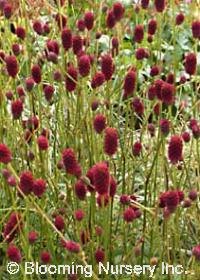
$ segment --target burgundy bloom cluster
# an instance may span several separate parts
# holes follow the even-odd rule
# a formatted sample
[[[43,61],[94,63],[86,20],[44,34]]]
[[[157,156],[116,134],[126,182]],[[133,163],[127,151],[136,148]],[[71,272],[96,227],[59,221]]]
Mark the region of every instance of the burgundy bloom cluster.
[[[111,79],[114,72],[115,67],[111,56],[108,54],[103,56],[102,55],[101,62],[101,70],[104,75],[106,81],[112,80]]]
[[[78,76],[78,72],[76,68],[72,65],[71,64],[68,68],[65,82],[66,90],[70,92],[74,91],[76,89]]]
[[[0,143],[0,163],[9,164],[7,163],[11,162],[12,158],[11,152],[7,146],[8,145],[6,145],[2,143]]]
[[[104,147],[104,151],[107,155],[112,156],[116,153],[118,145],[118,133],[117,129],[109,127],[105,129]]]
[[[66,172],[72,175],[79,177],[81,174],[81,167],[77,160],[74,152],[73,149],[69,148],[64,150],[63,150],[62,154],[62,158],[63,162]]]
[[[133,94],[134,91],[136,86],[136,81],[137,75],[136,77],[136,72],[132,70],[130,70],[126,75],[124,81],[123,87],[124,91],[124,96],[127,97]]]
[[[172,190],[165,192],[160,195],[159,207],[169,211],[169,213],[173,213],[176,209],[180,202],[183,201],[184,197],[184,193],[182,191],[178,190]]]
[[[4,228],[3,235],[3,236],[7,242],[11,242],[17,234],[21,229],[23,227],[22,218],[21,220],[21,215],[18,213],[12,212],[9,217],[8,221]]]
[[[122,3],[118,2],[117,2],[113,5],[112,9],[108,10],[106,18],[106,24],[107,28],[112,29],[115,25],[117,22],[121,20],[124,14],[125,10],[125,9]]]
[[[62,246],[70,252],[73,253],[79,253],[81,248],[79,244],[76,242],[71,240],[67,241],[61,240]]]
[[[10,56],[6,56],[5,58],[6,68],[9,76],[12,76],[10,77],[15,78],[17,75],[19,71],[19,68],[17,60],[15,56],[11,55]]]
[[[188,73],[190,75],[194,75],[196,71],[197,63],[197,59],[195,53],[188,53],[185,57],[184,65],[186,73]]]
[[[173,135],[170,140],[169,142],[168,151],[168,157],[172,164],[175,164],[182,160],[183,156],[183,143],[182,138],[178,135]]]
[[[8,260],[18,263],[22,262],[21,261],[21,253],[19,249],[13,244],[10,244],[7,250],[7,257],[10,259]]]
[[[200,137],[200,125],[197,120],[192,118],[193,119],[190,119],[189,127],[191,130],[194,138],[197,139]]]
[[[100,134],[101,134],[106,127],[106,118],[103,114],[100,114],[96,115],[93,121],[93,125],[96,132]]]
[[[101,86],[105,81],[105,77],[104,73],[99,71],[100,72],[96,72],[96,73],[92,79],[91,84],[91,86],[94,90],[95,89]]]
[[[20,180],[19,187],[21,192],[25,195],[29,195],[32,193],[39,198],[42,197],[42,196],[46,190],[46,181],[40,178],[35,180],[31,172],[29,171],[23,171],[20,176]]]

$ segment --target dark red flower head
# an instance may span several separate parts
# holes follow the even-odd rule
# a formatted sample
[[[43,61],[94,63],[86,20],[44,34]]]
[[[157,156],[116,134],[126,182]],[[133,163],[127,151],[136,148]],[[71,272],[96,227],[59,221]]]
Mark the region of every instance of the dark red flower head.
[[[163,135],[164,134],[166,137],[169,133],[170,127],[170,121],[167,119],[161,119],[160,122],[160,129]]]
[[[87,183],[87,187],[88,191],[93,192],[95,191],[94,184],[94,176],[93,172],[94,170],[94,166],[93,166],[87,171],[86,176],[89,180],[89,183]]]
[[[175,87],[172,85],[168,83],[164,82],[163,82],[161,90],[161,96],[162,102],[166,105],[172,105],[174,103],[175,99]]]
[[[154,137],[155,135],[155,125],[152,123],[148,123],[148,124],[147,128],[149,133],[150,133],[151,137]]]
[[[11,175],[8,179],[7,182],[9,186],[14,187],[16,186],[17,182],[16,183],[16,178],[15,177]]]
[[[49,34],[50,32],[50,28],[48,23],[46,23],[43,25],[43,29],[45,34]]]
[[[131,70],[126,74],[123,85],[124,93],[127,97],[128,96],[132,95],[135,89],[136,83],[136,78],[137,76],[135,71]]]
[[[197,139],[200,137],[200,125],[193,125],[192,128],[192,133],[194,138]]]
[[[160,70],[159,66],[155,65],[151,67],[150,74],[152,77],[157,76],[160,72]]]
[[[64,241],[63,243],[64,247],[65,248],[70,252],[75,253],[79,253],[80,251],[80,245],[74,241],[70,241],[72,240],[68,241]]]
[[[168,157],[172,164],[176,164],[178,161],[182,160],[183,144],[182,139],[181,137],[177,135],[173,135],[170,140],[168,148]]]
[[[143,9],[147,9],[149,6],[149,0],[141,0],[141,6]]]
[[[36,195],[34,196],[41,197],[43,195],[46,189],[46,182],[42,179],[38,179],[34,181],[33,188],[33,193]]]
[[[22,99],[18,99],[14,101],[12,101],[11,106],[11,111],[14,119],[18,119],[20,118],[23,111],[23,104],[21,100]]]
[[[195,246],[192,250],[192,254],[198,262],[199,260],[200,262],[200,245]]]
[[[151,19],[150,21],[149,19],[148,26],[148,34],[153,35],[154,35],[157,29],[157,20],[155,19]]]
[[[37,138],[37,143],[40,150],[47,150],[49,146],[48,141],[48,140],[45,136],[41,135]]]
[[[40,66],[37,64],[35,65],[33,65],[31,71],[32,77],[35,83],[39,84],[40,83],[42,78],[42,74]]]
[[[51,262],[51,256],[49,252],[45,251],[42,252],[40,257],[42,262],[46,264]]]
[[[84,200],[86,196],[87,190],[86,186],[85,185],[82,180],[78,180],[75,185],[75,193],[77,197],[81,200]]]
[[[80,35],[74,35],[72,38],[72,46],[74,54],[78,55],[82,50],[83,46],[83,40]]]
[[[18,26],[15,31],[16,34],[18,38],[22,39],[23,40],[24,40],[26,36],[26,32],[24,27]]]
[[[59,63],[58,62],[58,57],[56,53],[54,52],[49,52],[47,55],[47,60],[55,64]]]
[[[185,75],[184,74],[180,76],[180,82],[179,80],[180,84],[182,84],[186,83],[187,79]]]
[[[136,25],[134,31],[134,41],[138,43],[141,43],[144,37],[144,26],[142,25]]]
[[[154,4],[157,12],[163,12],[165,8],[165,0],[154,0]]]
[[[110,196],[113,197],[115,196],[117,188],[117,183],[114,177],[112,176],[110,176],[110,180],[109,193]]]
[[[77,221],[79,221],[83,220],[83,219],[85,215],[84,211],[80,209],[79,209],[75,211],[74,216]]]
[[[90,71],[90,59],[88,55],[82,55],[79,59],[78,64],[79,74],[83,77],[85,77],[89,75]]]
[[[148,53],[147,49],[143,48],[138,48],[137,50],[136,48],[135,55],[137,60],[141,60],[145,58],[148,58],[149,57],[149,53]]]
[[[12,212],[9,217],[8,221],[5,227],[3,232],[3,236],[7,242],[11,242],[17,233],[19,232],[23,225],[20,214],[13,212]]]
[[[157,79],[154,83],[155,89],[155,93],[158,99],[162,100],[162,94],[161,94],[163,83],[164,85],[164,81],[159,79],[158,81]]]
[[[101,63],[101,70],[105,77],[106,82],[107,81],[111,79],[114,71],[114,66],[112,58],[109,54],[102,56]]]
[[[148,90],[148,94],[147,92],[148,96],[149,101],[150,100],[154,100],[156,96],[155,87],[154,85],[151,85]]]
[[[45,85],[44,88],[44,92],[45,98],[47,101],[51,101],[52,98],[54,93],[54,87],[51,85]]]
[[[112,37],[111,44],[112,44],[112,48],[117,49],[118,49],[119,45],[119,41],[117,37]]]
[[[161,108],[160,103],[161,102],[158,102],[154,105],[153,112],[154,110],[154,114],[158,116],[160,113],[160,108],[161,110],[160,106]]]
[[[189,122],[188,128],[189,127],[191,129],[193,128],[191,127],[198,125],[197,119],[193,118],[191,118]]]
[[[7,91],[5,95],[8,100],[12,100],[13,98],[13,92],[11,91]]]
[[[107,155],[112,156],[116,153],[118,145],[118,132],[116,128],[113,128],[109,127],[105,129],[104,146],[104,151]]]
[[[150,44],[151,43],[153,42],[153,35],[149,34],[148,33],[147,40]]]
[[[125,9],[122,3],[118,2],[116,2],[115,4],[114,2],[113,9],[113,13],[116,21],[120,21],[124,14],[125,10]]]
[[[109,10],[106,17],[106,24],[107,28],[111,29],[115,26],[116,22],[116,20],[113,10]]]
[[[91,87],[94,89],[101,86],[105,81],[105,77],[103,73],[99,71],[99,72],[96,73],[93,78],[91,82]]]
[[[66,51],[72,47],[72,33],[70,29],[66,28],[65,27],[62,31],[61,35],[62,43],[63,47],[65,50]]]
[[[184,18],[185,18],[183,13],[179,13],[178,15],[177,13],[176,20],[176,25],[180,25],[184,22]]]
[[[142,143],[140,141],[136,141],[138,142],[135,142],[132,148],[132,152],[134,156],[139,156],[141,152],[142,148]]]
[[[59,45],[57,41],[55,40],[48,39],[46,45],[49,52],[52,52],[56,54],[57,56],[59,53]]]
[[[36,130],[38,128],[39,124],[39,119],[35,116],[31,116],[33,117],[30,117],[26,123],[27,128],[28,128],[32,131]]]
[[[180,199],[179,200],[179,195],[178,191],[168,191],[164,193],[163,193],[160,198],[160,203],[162,204],[161,206],[167,207],[167,208],[170,212],[174,212],[179,203]]]
[[[25,171],[21,173],[20,178],[20,186],[19,184],[20,189],[25,195],[29,195],[33,190],[34,180],[32,173],[29,171]]]
[[[23,87],[21,86],[17,86],[16,91],[19,97],[24,97],[25,96],[25,92]]]
[[[72,175],[77,175],[77,171],[79,170],[80,166],[77,160],[74,152],[73,149],[69,148],[64,150],[63,150],[62,154],[62,158],[63,162],[66,172]]]
[[[5,58],[6,68],[9,75],[10,76],[13,78],[15,78],[17,76],[19,69],[17,60],[15,56],[13,55],[9,55],[11,56],[6,56]]]
[[[5,18],[9,19],[12,15],[12,5],[8,3],[5,3],[4,8],[3,6],[3,11]]]
[[[55,218],[54,224],[56,228],[60,231],[62,231],[64,229],[65,225],[64,219],[61,215],[57,215]]]
[[[67,70],[66,81],[65,79],[65,84],[67,91],[71,92],[75,90],[77,85],[78,73],[77,69],[72,65],[70,65]]]
[[[184,142],[187,143],[190,141],[190,133],[186,131],[182,133],[182,137]]]
[[[94,15],[93,13],[89,11],[90,12],[86,12],[84,16],[84,22],[87,29],[90,30],[93,28],[94,22]]]
[[[194,38],[196,39],[200,39],[200,21],[196,20],[197,21],[193,21],[192,24],[192,33]]]
[[[94,185],[96,189],[97,192],[101,195],[106,194],[108,191],[110,179],[109,170],[108,166],[103,162],[99,163],[97,163],[93,168],[93,173]]]
[[[195,190],[191,190],[188,195],[189,198],[193,201],[195,201],[196,200],[198,196],[198,192]]]
[[[60,70],[58,69],[54,71],[53,76],[54,80],[58,82],[60,82],[62,79],[62,74]]]
[[[195,53],[190,53],[186,55],[184,64],[185,70],[189,75],[194,75],[196,71],[197,63],[197,59]]]
[[[79,19],[77,22],[77,27],[80,32],[85,30],[85,28],[86,28],[84,19]]]
[[[21,253],[19,249],[15,246],[12,244],[8,247],[7,252],[7,256],[9,259],[10,260],[14,262],[19,263],[21,262]]]
[[[33,22],[33,28],[35,32],[39,35],[42,35],[44,30],[43,29],[43,24],[40,22],[42,21],[36,20]]]
[[[166,82],[170,84],[174,84],[175,80],[175,76],[174,73],[169,73],[166,78]]]
[[[30,91],[33,89],[34,83],[34,81],[32,77],[28,78],[27,78],[25,82],[26,87],[27,91],[31,92]]]
[[[124,205],[128,205],[130,202],[130,197],[128,195],[124,194],[123,193],[120,197],[120,203]]]
[[[104,115],[100,114],[96,115],[93,121],[93,125],[96,132],[100,134],[106,127],[106,117]]]
[[[12,43],[12,50],[15,56],[18,56],[19,55],[21,51],[20,46],[18,43],[14,43],[13,45]]]
[[[105,258],[105,254],[103,250],[99,249],[97,249],[95,253],[95,258],[97,263],[100,263],[101,262],[102,264]]]
[[[140,115],[140,116],[144,114],[144,105],[142,101],[139,97],[135,97],[132,101],[132,106],[133,110],[137,113],[136,114]]]
[[[0,143],[0,162],[5,164],[9,164],[7,163],[11,162],[12,158],[11,152],[7,146],[8,145],[6,145],[2,143]]]
[[[38,237],[38,233],[35,231],[30,231],[28,235],[28,240],[30,244],[34,244],[36,241]]]
[[[135,211],[134,211],[132,207],[128,207],[124,212],[123,215],[124,221],[126,221],[128,223],[133,221],[136,217]]]

